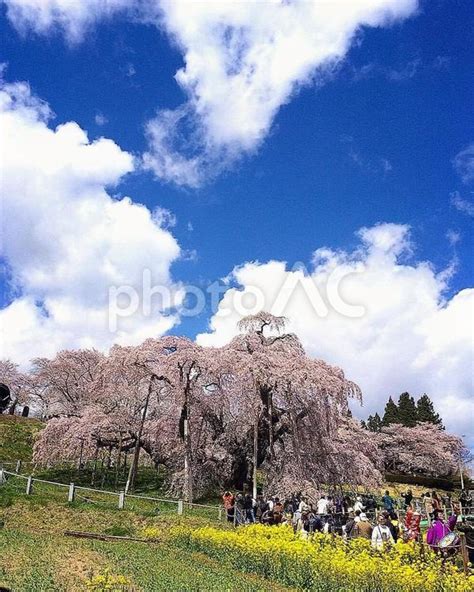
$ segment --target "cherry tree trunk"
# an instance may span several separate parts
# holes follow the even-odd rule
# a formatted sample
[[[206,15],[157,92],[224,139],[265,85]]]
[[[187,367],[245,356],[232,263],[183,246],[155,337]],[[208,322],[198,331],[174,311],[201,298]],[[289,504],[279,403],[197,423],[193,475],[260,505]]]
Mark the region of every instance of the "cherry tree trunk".
[[[273,396],[271,391],[268,396],[268,403],[269,425],[269,446],[270,456],[272,460],[274,457],[274,445],[273,422]]]
[[[126,485],[125,492],[128,492],[130,489],[133,490],[138,468],[139,457],[141,448],[141,442],[143,431],[145,421],[148,409],[150,397],[153,389],[154,376],[152,376],[150,380],[144,407],[138,432],[137,439],[132,462],[130,469],[129,478]]]
[[[189,420],[186,418],[184,421],[184,443],[185,447],[184,470],[184,497],[187,502],[192,503],[193,499],[193,471],[192,466],[191,443],[189,425]]]

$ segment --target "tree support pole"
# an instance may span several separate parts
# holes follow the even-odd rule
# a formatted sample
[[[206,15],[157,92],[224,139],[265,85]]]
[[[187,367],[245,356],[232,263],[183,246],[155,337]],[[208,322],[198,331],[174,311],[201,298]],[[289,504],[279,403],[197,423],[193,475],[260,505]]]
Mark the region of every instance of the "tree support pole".
[[[132,462],[130,469],[129,478],[127,482],[125,493],[127,493],[129,489],[133,490],[136,476],[138,468],[138,464],[141,445],[140,447],[143,431],[144,425],[146,418],[149,402],[153,387],[155,376],[153,375],[150,380],[144,407],[138,432],[137,439]]]

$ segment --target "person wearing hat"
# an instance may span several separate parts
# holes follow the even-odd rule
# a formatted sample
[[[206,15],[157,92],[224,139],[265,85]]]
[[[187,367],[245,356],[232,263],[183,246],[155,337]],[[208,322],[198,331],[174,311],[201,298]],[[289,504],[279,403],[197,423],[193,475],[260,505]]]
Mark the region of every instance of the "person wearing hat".
[[[381,513],[378,517],[378,524],[374,528],[372,534],[371,540],[372,548],[381,552],[384,548],[389,547],[395,543],[390,529],[387,524],[387,519],[385,514]]]
[[[439,549],[438,543],[440,542],[442,538],[454,530],[457,520],[457,514],[453,513],[449,518],[447,524],[443,518],[443,514],[441,510],[434,510],[433,515],[433,520],[431,525],[427,532],[427,536],[426,540],[428,545],[435,550]]]
[[[365,513],[361,513],[359,522],[355,523],[352,536],[355,538],[364,538],[370,540],[372,536],[372,530],[373,532],[372,526],[369,521],[367,516]]]

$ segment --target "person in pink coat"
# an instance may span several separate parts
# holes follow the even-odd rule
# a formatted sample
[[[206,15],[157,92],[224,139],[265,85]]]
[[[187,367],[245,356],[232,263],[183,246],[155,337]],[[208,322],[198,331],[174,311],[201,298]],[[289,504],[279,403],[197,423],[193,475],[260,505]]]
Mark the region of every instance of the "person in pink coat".
[[[453,514],[450,516],[447,523],[444,522],[442,512],[439,510],[435,510],[432,523],[427,533],[427,544],[432,548],[436,550],[441,539],[448,534],[453,531],[457,521],[457,515]]]

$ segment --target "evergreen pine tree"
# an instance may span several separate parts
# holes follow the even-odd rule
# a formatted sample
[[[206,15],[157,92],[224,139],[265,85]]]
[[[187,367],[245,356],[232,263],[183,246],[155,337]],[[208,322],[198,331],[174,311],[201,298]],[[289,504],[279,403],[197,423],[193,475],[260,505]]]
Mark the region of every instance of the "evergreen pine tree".
[[[380,432],[382,427],[382,420],[377,411],[374,416],[374,425],[375,429],[374,431]]]
[[[368,429],[373,432],[379,432],[381,429],[382,425],[382,421],[378,413],[374,413],[376,414],[374,416],[370,415],[368,418],[367,423],[367,429]]]
[[[387,425],[395,423],[401,423],[399,417],[399,411],[397,406],[393,400],[390,396],[385,408],[384,413],[382,421],[382,425]]]
[[[423,394],[419,399],[416,406],[417,416],[417,420],[421,422],[425,422],[432,423],[439,426],[444,429],[441,418],[438,413],[435,412],[433,403],[427,394]]]
[[[405,392],[400,395],[398,403],[398,411],[399,423],[400,423],[408,427],[413,427],[416,425],[418,418],[417,410],[414,398],[410,396],[409,392]]]

